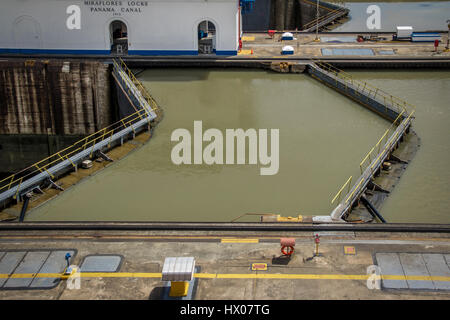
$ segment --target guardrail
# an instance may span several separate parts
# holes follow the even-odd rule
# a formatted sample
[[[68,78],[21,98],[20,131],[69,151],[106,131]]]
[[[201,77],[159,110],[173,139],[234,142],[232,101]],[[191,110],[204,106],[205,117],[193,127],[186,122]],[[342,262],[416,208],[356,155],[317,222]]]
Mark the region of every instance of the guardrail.
[[[138,101],[140,106],[141,106],[149,112],[154,112],[156,116],[155,121],[160,122],[163,116],[162,109],[160,109],[158,105],[154,99],[148,91],[136,77],[121,58],[117,58],[119,62],[113,60],[114,69],[117,74],[121,76],[122,80],[123,80],[127,83],[128,95],[134,94],[133,95]],[[134,86],[137,90],[133,90]]]
[[[412,120],[413,111],[409,116],[404,119],[386,141],[381,150],[381,143],[389,131],[386,131],[385,133],[375,146],[365,157],[360,164],[361,175],[355,183],[355,184],[351,189],[350,187],[349,180],[351,184],[351,176],[332,200],[333,204],[336,199],[340,199],[344,188],[348,185],[348,191],[343,200],[339,204],[334,211],[334,217],[338,217],[342,219],[348,212],[351,208],[352,205],[364,191],[369,182],[374,178],[375,174],[380,168],[385,160],[395,148],[396,145],[410,125]],[[373,160],[369,157],[377,146],[380,150],[375,156]],[[363,164],[367,162],[367,159],[369,159],[367,166],[364,170],[362,168]]]
[[[336,19],[337,19],[347,14],[348,14],[349,10],[345,8],[341,8],[336,10],[326,8],[331,11],[327,14],[314,19],[314,20],[309,22],[302,26],[302,30],[303,32],[307,32],[318,29],[317,28],[317,26],[320,30],[320,28]]]
[[[76,142],[70,146],[0,181],[0,204],[6,200],[11,198],[20,200],[20,195],[34,188],[47,179],[53,179],[68,167],[72,167],[76,169],[78,163],[87,158],[92,158],[94,152],[103,150],[110,149],[113,143],[118,141],[123,142],[123,138],[131,133],[134,134],[139,130],[150,125],[152,121],[160,119],[161,115],[161,111],[154,100],[146,90],[142,94],[138,88],[144,88],[137,79],[129,77],[130,71],[121,67],[125,65],[122,60],[120,64],[115,61],[113,62],[115,74],[119,75],[126,85],[126,89],[129,94],[133,94],[140,103],[140,109],[134,113]],[[138,82],[138,86],[134,83],[132,79]]]
[[[402,99],[395,96],[379,88],[364,81],[356,79],[355,80],[353,76],[346,72],[337,68],[330,64],[316,59],[312,59],[315,65],[335,77],[337,82],[338,78],[343,81],[347,87],[350,87],[354,89],[362,95],[364,95],[373,99],[384,105],[386,109],[391,109],[397,113],[401,113],[405,109],[408,113],[416,109],[416,107]]]
[[[382,165],[385,160],[393,150],[400,139],[405,133],[411,124],[415,110],[415,106],[378,88],[363,81],[355,79],[349,74],[327,63],[318,60],[314,60],[310,67],[315,69],[333,79],[333,83],[336,88],[360,97],[358,101],[366,106],[370,99],[380,105],[384,106],[385,112],[391,120],[396,116],[388,128],[378,141],[366,155],[360,163],[360,169],[361,175],[352,187],[353,176],[350,176],[332,199],[331,204],[335,204],[336,199],[339,203],[332,213],[332,217],[336,219],[342,219],[351,209],[352,205],[359,197],[365,189],[368,184]]]

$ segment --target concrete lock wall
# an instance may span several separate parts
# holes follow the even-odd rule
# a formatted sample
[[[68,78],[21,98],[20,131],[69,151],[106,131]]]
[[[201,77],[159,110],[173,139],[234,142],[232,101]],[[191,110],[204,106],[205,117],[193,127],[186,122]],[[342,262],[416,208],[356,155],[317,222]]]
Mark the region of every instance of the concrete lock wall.
[[[113,106],[111,98],[110,69],[108,65],[99,62],[89,61],[65,61],[61,60],[39,61],[19,59],[15,60],[0,61],[0,127],[0,176],[22,169],[70,145],[81,138],[111,124],[117,116]]]
[[[110,90],[110,75],[109,66],[100,62],[88,61],[65,61],[59,60],[43,61],[9,60],[0,62],[0,100],[0,134],[25,134],[80,135],[90,134],[110,124],[112,120]]]
[[[0,180],[9,175],[33,164],[51,155],[83,138],[83,136],[77,135],[64,136],[58,135],[32,135],[28,134],[20,135],[0,135]]]
[[[118,0],[99,1],[77,0],[35,0],[31,1],[15,0],[2,0],[2,9],[0,23],[0,53],[50,53],[73,54],[110,54],[111,46],[110,23],[116,20],[126,23],[128,34],[128,54],[155,55],[198,54],[198,26],[201,21],[208,20],[214,23],[217,31],[216,42],[217,54],[236,54],[238,46],[239,20],[238,0],[144,0],[140,1]],[[72,5],[76,6],[81,10],[73,9]]]
[[[316,4],[315,0],[256,0],[254,10],[250,13],[243,14],[243,27],[244,31],[265,31],[269,29],[284,30],[301,30],[304,25],[316,19]],[[336,10],[338,7],[332,4],[320,1],[319,16],[324,16],[330,13],[330,10]]]

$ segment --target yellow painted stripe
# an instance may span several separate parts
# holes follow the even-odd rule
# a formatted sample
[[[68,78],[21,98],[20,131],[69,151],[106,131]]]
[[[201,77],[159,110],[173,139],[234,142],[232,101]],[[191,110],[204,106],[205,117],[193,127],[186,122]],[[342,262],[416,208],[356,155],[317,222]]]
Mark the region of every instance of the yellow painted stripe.
[[[252,54],[252,50],[242,49],[244,50],[239,51],[238,54],[239,55],[250,55]]]
[[[311,280],[315,279],[330,280],[367,280],[369,276],[367,275],[345,275],[315,274],[217,274],[217,278],[222,279],[306,279]]]
[[[217,276],[217,274],[203,273],[195,273],[194,276],[196,278],[216,278]]]
[[[80,277],[93,278],[101,277],[112,278],[161,278],[163,274],[159,273],[82,273],[81,272]]]
[[[297,279],[310,280],[367,280],[371,275],[352,275],[330,274],[257,274],[226,274],[204,273],[195,273],[194,278],[201,278],[234,279],[289,279],[293,280]],[[80,273],[80,278],[162,278],[162,273],[137,273],[139,272],[107,273]],[[379,279],[390,280],[405,280],[428,281],[437,281],[450,282],[450,277],[440,276],[411,276],[389,275],[381,275]],[[27,278],[56,278],[61,277],[61,274],[55,273],[42,273],[40,274],[15,274],[11,275],[5,274],[0,274],[0,278],[10,278],[14,279]]]
[[[221,241],[221,243],[258,243],[259,241],[259,239],[255,239],[235,238],[222,238]]]

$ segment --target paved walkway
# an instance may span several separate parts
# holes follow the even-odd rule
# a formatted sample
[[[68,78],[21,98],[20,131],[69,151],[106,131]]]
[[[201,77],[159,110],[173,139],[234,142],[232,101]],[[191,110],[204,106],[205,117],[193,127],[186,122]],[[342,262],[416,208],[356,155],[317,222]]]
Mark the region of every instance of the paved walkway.
[[[208,232],[179,233],[166,231],[150,232],[59,232],[43,231],[13,232],[2,233],[0,240],[0,299],[161,299],[164,285],[161,279],[162,264],[167,256],[193,256],[199,269],[195,276],[197,283],[195,299],[219,299],[223,300],[244,299],[296,299],[450,299],[450,271],[448,267],[450,255],[450,236],[445,234],[322,232],[319,250],[321,256],[313,258],[314,248],[313,234],[309,232],[245,234]],[[91,262],[96,268],[80,274],[80,289],[73,289],[60,277],[65,261],[62,256],[66,252],[72,252],[71,264],[82,266],[87,257],[115,257],[116,265],[112,268],[106,264]],[[296,238],[295,255],[289,260],[281,257],[279,240],[283,235]],[[252,263],[268,266],[266,271],[252,271]],[[10,262],[13,256],[17,257],[14,264]],[[44,290],[42,283],[48,285]]]
[[[333,34],[319,35],[322,42],[315,42],[315,34],[294,34],[294,40],[282,41],[278,41],[279,35],[275,35],[273,39],[266,34],[262,33],[250,33],[243,36],[243,51],[236,57],[253,57],[257,58],[268,57],[287,57],[281,55],[281,51],[284,46],[288,45],[294,47],[294,55],[288,57],[313,57],[318,58],[325,57],[329,58],[336,57],[382,57],[450,57],[450,52],[444,52],[445,46],[447,42],[447,35],[442,35],[442,40],[437,52],[434,51],[434,43],[430,42],[421,43],[406,41],[391,41],[393,33],[381,34],[380,37],[388,39],[383,41],[366,41],[361,43],[349,41],[356,38],[357,34]]]

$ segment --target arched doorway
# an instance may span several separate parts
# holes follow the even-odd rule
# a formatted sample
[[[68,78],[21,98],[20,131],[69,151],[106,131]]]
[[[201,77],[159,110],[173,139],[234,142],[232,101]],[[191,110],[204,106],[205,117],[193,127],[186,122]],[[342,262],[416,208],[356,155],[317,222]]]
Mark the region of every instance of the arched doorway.
[[[125,23],[119,20],[111,21],[110,28],[110,36],[111,54],[120,55],[126,55],[128,52],[128,31],[127,27]]]
[[[200,22],[198,26],[198,54],[214,54],[216,51],[216,27],[211,21],[205,20]]]

